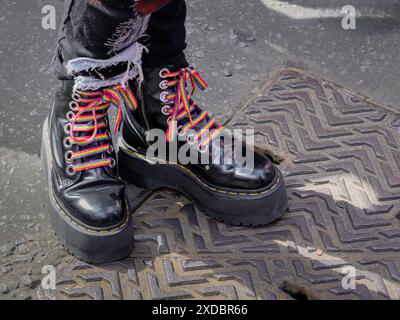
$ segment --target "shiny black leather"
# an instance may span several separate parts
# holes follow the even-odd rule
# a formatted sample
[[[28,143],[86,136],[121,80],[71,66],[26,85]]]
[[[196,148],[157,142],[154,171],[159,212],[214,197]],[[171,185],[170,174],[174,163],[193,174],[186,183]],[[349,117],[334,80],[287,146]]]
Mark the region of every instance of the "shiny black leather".
[[[118,179],[116,169],[109,167],[105,167],[93,169],[77,173],[73,176],[68,175],[66,169],[68,164],[65,158],[65,152],[70,149],[62,143],[66,135],[64,127],[67,123],[66,114],[69,110],[69,103],[72,98],[73,81],[66,80],[61,82],[63,83],[57,92],[54,106],[49,116],[49,131],[51,155],[51,162],[50,160],[51,172],[52,192],[57,202],[64,212],[79,224],[84,225],[90,228],[103,229],[111,229],[119,226],[125,222],[128,214],[127,203],[125,200],[125,186],[123,182]],[[72,150],[77,151],[78,146],[73,146]],[[105,155],[99,155],[101,158]]]
[[[196,164],[189,164],[185,166],[207,183],[216,187],[229,190],[242,190],[246,191],[264,189],[269,187],[274,181],[277,175],[277,171],[269,158],[260,152],[254,151],[254,169],[250,172],[245,169],[245,163],[233,160],[233,164],[224,164],[224,150],[233,150],[233,146],[223,142],[216,148],[220,158],[220,163],[212,163],[210,160],[210,165]],[[168,116],[161,113],[161,107],[166,104],[160,100],[160,95],[163,90],[160,87],[160,82],[165,79],[160,78],[160,71],[166,67],[170,71],[176,71],[178,67],[170,66],[144,69],[144,80],[141,90],[141,104],[138,110],[134,114],[135,119],[139,125],[142,132],[155,128],[166,130],[168,126],[167,121]],[[140,137],[131,129],[129,124],[125,123],[123,133],[124,141],[129,145],[137,150],[145,151],[149,145],[143,144],[144,136]],[[235,147],[244,150],[247,147],[243,144]],[[174,88],[169,88],[172,90],[165,90],[172,93]],[[178,143],[178,148],[184,143]],[[225,141],[233,141],[233,139],[228,139]]]

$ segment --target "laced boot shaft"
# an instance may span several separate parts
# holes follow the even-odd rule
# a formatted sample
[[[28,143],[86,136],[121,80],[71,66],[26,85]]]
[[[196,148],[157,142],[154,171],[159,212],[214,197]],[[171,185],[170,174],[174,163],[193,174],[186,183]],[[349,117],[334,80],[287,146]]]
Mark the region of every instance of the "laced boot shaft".
[[[70,111],[67,112],[66,117],[68,121],[64,128],[66,136],[64,139],[64,145],[67,150],[65,154],[65,159],[68,164],[66,171],[69,176],[73,176],[78,172],[106,166],[114,168],[116,163],[112,139],[109,129],[109,124],[107,112],[110,106],[114,106],[118,109],[114,135],[118,131],[122,122],[123,114],[123,98],[126,105],[130,111],[136,110],[138,106],[137,100],[132,92],[129,88],[126,89],[120,86],[96,91],[77,91],[72,94],[72,100],[69,104]]]
[[[167,141],[172,141],[177,134],[184,136],[191,130],[197,132],[187,137],[190,143],[196,143],[201,140],[198,144],[200,150],[204,150],[212,140],[222,131],[224,127],[216,123],[216,119],[207,111],[202,110],[193,97],[196,89],[205,90],[208,86],[204,79],[200,75],[198,71],[192,68],[183,68],[178,71],[172,72],[165,68],[160,71],[160,78],[165,79],[160,82],[160,88],[164,90],[160,94],[160,100],[163,105],[161,111],[164,115],[168,116],[167,121],[168,126],[166,134]]]

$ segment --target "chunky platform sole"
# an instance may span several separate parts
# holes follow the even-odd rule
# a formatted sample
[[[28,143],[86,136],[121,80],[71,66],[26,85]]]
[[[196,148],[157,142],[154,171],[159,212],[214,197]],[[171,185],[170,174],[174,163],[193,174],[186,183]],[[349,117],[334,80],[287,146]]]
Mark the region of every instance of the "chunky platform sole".
[[[43,126],[41,154],[43,169],[48,182],[48,190],[50,201],[48,208],[49,212],[50,220],[56,233],[68,252],[77,258],[90,263],[104,263],[116,261],[125,257],[131,253],[133,249],[134,240],[132,219],[129,213],[125,222],[119,227],[113,230],[97,230],[80,224],[69,216],[67,212],[61,207],[54,196],[51,178],[52,159],[51,154],[47,118]]]
[[[287,209],[288,201],[284,181],[281,172],[277,170],[278,174],[274,182],[269,188],[252,192],[237,192],[218,189],[207,184],[186,168],[180,165],[172,164],[156,164],[146,159],[144,155],[132,149],[120,137],[118,157],[119,171],[121,178],[143,188],[151,190],[162,188],[168,188],[173,189],[183,194],[193,201],[201,211],[218,221],[233,225],[252,226],[265,225],[270,223],[281,217]]]

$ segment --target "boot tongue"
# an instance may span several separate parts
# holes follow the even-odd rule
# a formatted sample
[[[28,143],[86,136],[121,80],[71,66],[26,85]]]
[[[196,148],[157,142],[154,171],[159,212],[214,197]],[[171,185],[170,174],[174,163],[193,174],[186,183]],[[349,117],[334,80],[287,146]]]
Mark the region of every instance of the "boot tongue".
[[[97,140],[95,138],[87,144],[79,145],[76,150],[82,151],[108,144],[112,144],[111,138],[102,140]],[[109,129],[107,115],[107,109],[99,110],[95,113],[98,115],[104,113],[104,116],[97,119],[97,123],[100,124],[104,122],[108,125],[104,127],[97,129],[97,135],[105,134],[109,135]],[[84,179],[99,178],[100,176],[104,176],[104,167],[100,167],[82,171],[81,172],[84,178]],[[102,152],[81,158],[79,161],[81,163],[86,163],[97,160],[106,158],[106,152]],[[94,128],[93,131],[79,131],[75,133],[76,137],[81,138],[85,136],[90,136],[94,133]],[[91,121],[83,122],[84,124],[89,125],[94,125],[94,120]],[[92,115],[92,111],[91,110],[82,114],[83,116]],[[109,157],[113,157],[111,154]]]
[[[89,143],[90,144],[80,146],[80,150],[83,150],[101,146],[102,145],[110,143],[111,142],[107,140],[103,140],[99,141],[94,140]],[[106,157],[104,152],[101,153],[95,154],[81,159],[82,162],[89,162],[94,160],[98,160]],[[100,128],[102,129],[98,129],[98,134],[103,134],[107,133],[107,129],[105,128]],[[100,168],[97,168],[93,169],[87,171],[95,170],[102,169]],[[83,136],[85,134],[80,133],[79,136]]]

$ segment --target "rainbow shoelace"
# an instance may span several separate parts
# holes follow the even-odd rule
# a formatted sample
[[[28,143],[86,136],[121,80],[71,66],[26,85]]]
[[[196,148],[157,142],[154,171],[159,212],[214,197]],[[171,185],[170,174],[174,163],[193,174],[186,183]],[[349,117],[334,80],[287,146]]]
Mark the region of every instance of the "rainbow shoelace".
[[[204,79],[200,76],[199,72],[193,68],[183,68],[175,72],[171,72],[164,68],[160,73],[160,77],[167,79],[162,82],[165,88],[176,88],[176,92],[168,95],[163,100],[167,103],[173,101],[174,103],[173,107],[167,110],[170,116],[168,120],[168,128],[166,134],[166,138],[168,142],[173,141],[179,129],[179,134],[185,135],[191,129],[196,129],[196,134],[191,137],[191,142],[196,142],[201,141],[198,147],[207,147],[210,141],[222,131],[224,127],[216,124],[216,119],[206,111],[201,110],[197,103],[192,98],[197,88],[205,90],[208,86]],[[192,90],[189,93],[189,82]],[[177,125],[182,122],[186,122],[181,126]]]
[[[123,118],[123,112],[122,108],[125,106],[131,111],[138,109],[138,103],[132,91],[128,88],[117,85],[117,86],[97,91],[76,91],[73,95],[73,101],[69,102],[71,111],[67,113],[68,122],[65,131],[70,135],[67,136],[64,144],[70,147],[75,144],[79,146],[79,151],[74,152],[70,150],[65,154],[66,160],[69,164],[67,171],[71,176],[78,172],[106,166],[114,166],[115,161],[112,155],[112,147],[111,138],[108,129],[107,112],[111,104],[118,109],[114,133],[115,135],[120,128]],[[87,160],[94,156],[97,156],[92,160]]]

